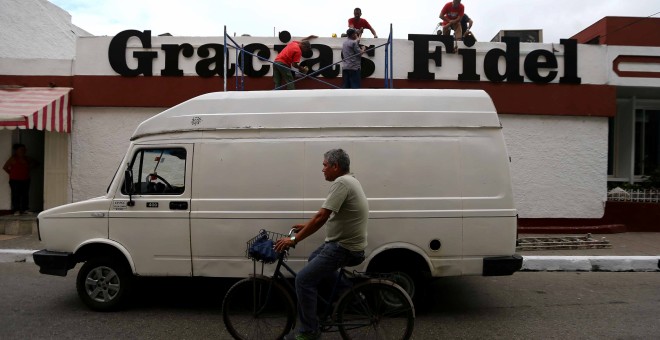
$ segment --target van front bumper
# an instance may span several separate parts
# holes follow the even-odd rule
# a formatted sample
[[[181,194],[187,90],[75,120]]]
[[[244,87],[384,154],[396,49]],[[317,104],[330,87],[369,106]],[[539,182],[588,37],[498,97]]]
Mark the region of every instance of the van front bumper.
[[[511,256],[485,257],[483,260],[483,276],[500,276],[511,275],[522,268],[523,260],[522,256],[515,254]]]
[[[62,276],[66,276],[68,271],[74,267],[78,261],[73,253],[48,251],[44,249],[36,252],[32,254],[35,264],[40,267],[40,273],[44,274]]]

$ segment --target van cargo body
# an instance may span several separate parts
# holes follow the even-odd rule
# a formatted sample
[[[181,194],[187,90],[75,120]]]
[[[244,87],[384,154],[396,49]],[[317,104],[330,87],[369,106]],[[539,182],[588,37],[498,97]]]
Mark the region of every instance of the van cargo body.
[[[513,202],[508,157],[500,122],[492,102],[485,92],[469,90],[364,89],[360,90],[326,90],[210,93],[189,100],[141,123],[134,133],[126,155],[105,196],[44,211],[39,216],[39,234],[46,248],[33,256],[45,274],[65,275],[77,262],[86,262],[79,274],[78,293],[94,309],[114,308],[125,292],[116,289],[103,298],[94,298],[94,268],[110,268],[125,283],[133,276],[169,276],[245,277],[253,271],[252,261],[245,257],[246,242],[262,229],[286,233],[292,225],[306,222],[321,206],[330,186],[321,173],[324,151],[342,147],[351,156],[351,171],[362,184],[370,205],[367,258],[356,270],[398,272],[415,284],[432,277],[467,275],[509,275],[521,268],[522,258],[515,254],[516,212]],[[291,250],[289,262],[296,270],[303,267],[310,252],[324,240],[323,229]]]

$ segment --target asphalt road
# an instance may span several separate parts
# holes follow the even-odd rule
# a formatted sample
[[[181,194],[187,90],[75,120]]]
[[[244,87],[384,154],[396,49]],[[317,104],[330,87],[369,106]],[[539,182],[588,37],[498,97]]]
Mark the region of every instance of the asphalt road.
[[[417,315],[414,339],[566,339],[570,338],[593,339],[660,339],[660,273],[601,273],[526,272],[507,277],[465,277],[441,279],[432,286],[434,293],[429,299],[431,306]],[[135,302],[125,311],[114,313],[101,313],[89,311],[77,297],[75,289],[75,269],[65,278],[39,274],[36,265],[29,263],[0,263],[0,339],[189,339],[228,339],[219,311],[220,302],[231,282],[217,279],[142,279]],[[338,339],[337,334],[325,334],[323,339]]]

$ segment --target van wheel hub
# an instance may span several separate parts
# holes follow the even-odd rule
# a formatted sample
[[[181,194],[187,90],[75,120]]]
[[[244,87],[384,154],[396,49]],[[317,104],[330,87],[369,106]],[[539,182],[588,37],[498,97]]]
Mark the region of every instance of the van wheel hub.
[[[100,266],[90,271],[87,276],[85,282],[85,290],[89,297],[98,302],[108,302],[116,297],[120,290],[120,284],[119,277],[113,269],[105,266]]]

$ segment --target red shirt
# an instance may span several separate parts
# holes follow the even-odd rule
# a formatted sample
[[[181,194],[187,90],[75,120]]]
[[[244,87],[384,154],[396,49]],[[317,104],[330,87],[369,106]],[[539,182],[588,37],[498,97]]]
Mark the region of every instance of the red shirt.
[[[28,159],[20,159],[14,156],[12,161],[10,161],[9,178],[11,180],[26,180],[30,179],[30,163]]]
[[[350,28],[351,24],[356,30],[361,28],[365,28],[371,30],[372,30],[372,27],[370,25],[367,21],[367,20],[360,18],[359,20],[355,20],[354,16],[353,18],[348,19],[348,24]]]
[[[460,3],[458,7],[454,7],[453,2],[449,2],[444,5],[444,6],[441,11],[440,15],[441,19],[444,14],[452,20],[454,20],[459,17],[464,15],[464,5]],[[443,19],[443,25],[447,24],[448,22]]]
[[[275,59],[275,62],[280,62],[290,67],[291,67],[292,63],[296,62],[296,63],[300,62],[302,56],[302,52],[298,41],[293,41],[288,44],[277,56]]]

